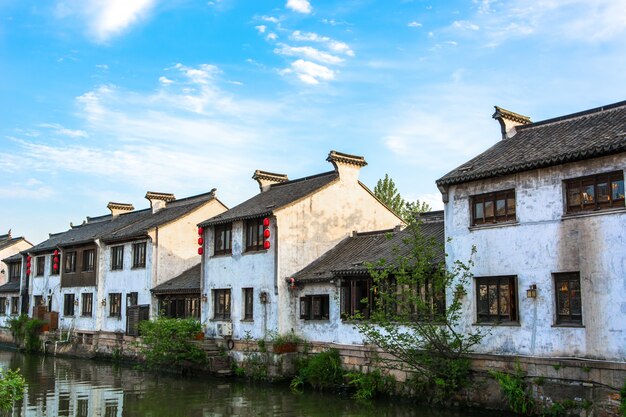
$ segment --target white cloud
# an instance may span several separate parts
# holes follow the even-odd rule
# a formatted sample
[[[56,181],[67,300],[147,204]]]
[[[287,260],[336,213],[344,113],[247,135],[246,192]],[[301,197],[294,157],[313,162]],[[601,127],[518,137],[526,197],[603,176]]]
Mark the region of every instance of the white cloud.
[[[164,76],[162,76],[159,78],[159,82],[164,85],[170,85],[174,83],[174,81]]]
[[[280,71],[282,75],[294,73],[303,82],[307,84],[316,85],[320,83],[320,81],[332,81],[335,77],[335,72],[327,67],[312,62],[299,59],[291,64],[291,68]]]
[[[454,21],[452,25],[455,28],[463,30],[467,30],[478,31],[480,28],[480,26],[465,20],[461,20],[463,21]]]
[[[336,56],[319,50],[310,46],[294,47],[283,44],[279,44],[279,48],[274,49],[274,53],[287,56],[295,56],[327,64],[340,64],[344,60],[341,58]]]
[[[59,124],[53,123],[48,124],[40,124],[39,127],[50,129],[52,129],[56,134],[72,138],[84,138],[88,137],[88,133],[83,130],[78,130],[70,129],[66,128]]]
[[[259,25],[254,27],[258,30],[259,34],[260,32],[261,34],[266,32],[267,27],[264,25]]]
[[[278,35],[277,34],[272,32],[273,33],[268,33],[267,37],[266,35],[266,40],[268,40],[272,41],[277,39],[278,37]]]
[[[328,37],[319,35],[317,33],[309,32],[303,32],[296,30],[291,34],[291,39],[298,41],[307,41],[320,43],[325,44],[328,48],[334,52],[344,54],[350,56],[354,56],[355,54],[347,44],[343,42],[337,41]]]
[[[265,16],[265,15],[260,17],[261,20],[277,24],[278,23],[280,22],[280,19],[273,16]]]
[[[67,18],[77,16],[86,22],[89,35],[97,42],[104,43],[113,37],[122,33],[141,20],[146,18],[156,4],[156,0],[65,0],[57,2],[56,11],[58,17]]]
[[[312,9],[312,7],[309,1],[307,0],[287,0],[286,7],[296,12],[307,14],[311,13]]]
[[[420,23],[416,21],[413,21],[408,24],[408,27],[417,28],[424,26]]]

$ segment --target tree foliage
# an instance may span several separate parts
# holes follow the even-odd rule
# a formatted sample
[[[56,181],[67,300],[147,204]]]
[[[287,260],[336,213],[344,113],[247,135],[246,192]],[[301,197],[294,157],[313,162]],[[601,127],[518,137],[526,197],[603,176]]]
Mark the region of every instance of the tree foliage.
[[[159,317],[153,320],[143,321],[139,324],[143,345],[141,351],[145,356],[148,366],[152,368],[164,368],[181,365],[187,362],[191,362],[201,364],[206,360],[206,355],[202,349],[193,343],[194,338],[201,330],[201,325],[197,320],[191,319],[179,319],[163,317]]]
[[[456,260],[448,269],[444,262],[442,245],[433,238],[423,235],[421,221],[409,223],[402,246],[394,249],[394,259],[384,259],[368,267],[373,283],[372,288],[374,305],[368,320],[356,316],[355,326],[368,343],[375,345],[385,353],[378,358],[384,367],[406,371],[415,376],[416,387],[429,393],[430,399],[442,400],[463,386],[469,373],[469,362],[466,355],[483,337],[479,329],[469,333],[459,331],[458,324],[461,317],[463,300],[466,294],[465,289],[471,278],[472,259],[465,263]]]
[[[36,352],[41,349],[39,336],[44,322],[35,318],[29,318],[27,315],[23,314],[17,317],[13,317],[8,320],[8,324],[17,345],[24,350],[28,352]]]
[[[23,397],[25,384],[25,380],[19,370],[0,370],[0,410],[7,411],[11,410],[15,402],[21,400]]]
[[[413,202],[411,201],[407,201],[402,197],[397,188],[394,181],[386,173],[384,179],[379,179],[374,189],[374,195],[384,203],[407,223],[411,223],[415,221],[419,213],[427,212],[431,210],[431,207],[425,202],[421,202],[419,199]]]

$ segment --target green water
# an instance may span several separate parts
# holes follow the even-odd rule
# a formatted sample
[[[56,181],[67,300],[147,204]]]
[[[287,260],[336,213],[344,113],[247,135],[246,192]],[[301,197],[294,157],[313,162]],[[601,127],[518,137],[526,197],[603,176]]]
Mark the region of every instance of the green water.
[[[20,368],[27,382],[25,398],[13,408],[12,416],[64,416],[81,417],[94,416],[109,417],[132,416],[172,417],[263,416],[344,416],[443,417],[482,416],[486,413],[429,409],[396,400],[382,400],[366,403],[360,403],[346,396],[308,392],[301,395],[292,394],[286,385],[273,385],[235,380],[200,377],[187,377],[155,374],[122,366],[118,367],[106,363],[84,360],[24,355],[13,351],[0,351],[0,366],[4,368]]]

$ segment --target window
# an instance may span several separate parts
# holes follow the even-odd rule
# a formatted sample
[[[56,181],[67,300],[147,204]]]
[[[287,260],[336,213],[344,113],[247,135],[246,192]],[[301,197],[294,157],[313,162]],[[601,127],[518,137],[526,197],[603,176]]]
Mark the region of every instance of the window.
[[[64,297],[64,316],[73,316],[74,314],[74,307],[75,295],[73,294],[65,294]]]
[[[309,320],[329,320],[329,295],[310,295],[300,298],[300,319]]]
[[[34,310],[36,310],[38,306],[44,305],[43,298],[43,296],[41,295],[35,295],[33,301],[33,306]]]
[[[243,299],[244,303],[243,310],[244,314],[243,315],[243,320],[253,320],[253,299],[254,301],[253,292],[253,288],[243,288],[242,292],[243,294]]]
[[[138,292],[132,292],[127,294],[127,307],[135,306],[138,305]]]
[[[498,223],[516,221],[516,211],[515,190],[511,189],[502,191],[477,195],[471,197],[472,205],[472,225],[477,225]]]
[[[76,254],[75,250],[70,252],[66,252],[65,255],[64,272],[67,273],[72,273],[76,272]]]
[[[372,284],[372,279],[357,279],[355,280],[346,280],[342,281],[341,293],[340,297],[341,315],[344,319],[353,317],[354,315],[359,314],[364,318],[369,318],[371,310],[373,309],[374,303],[374,298],[371,292]]]
[[[214,319],[221,319],[223,320],[230,319],[230,296],[231,292],[230,289],[219,289],[213,290],[214,296]]]
[[[578,272],[572,273],[560,273],[554,274],[556,301],[556,324],[577,324],[582,325],[582,310],[581,295],[580,276]]]
[[[121,293],[110,293],[109,296],[109,317],[121,317]]]
[[[137,243],[132,245],[133,259],[133,268],[141,268],[145,267],[146,263],[146,241],[141,243]]]
[[[6,314],[6,297],[0,297],[0,316],[5,316]]]
[[[263,234],[264,232],[263,219],[254,219],[246,221],[246,227],[245,231],[246,239],[246,251],[258,251],[264,249],[264,239]]]
[[[231,254],[232,225],[232,224],[227,224],[215,226],[214,243],[214,255],[227,254]]]
[[[95,261],[95,249],[89,249],[83,251],[83,256],[82,271],[85,272],[90,272],[94,271]]]
[[[572,179],[565,181],[566,189],[566,213],[572,213],[586,211],[599,210],[618,207],[624,207],[624,177],[621,171]]]
[[[42,276],[44,275],[45,263],[45,256],[40,256],[36,258],[36,276]]]
[[[93,313],[93,294],[91,293],[82,293],[81,296],[81,316],[87,316],[91,317]]]
[[[170,296],[159,298],[159,314],[166,317],[177,318],[200,318],[200,298],[195,296],[187,295],[178,295],[174,296]]]
[[[11,297],[11,315],[18,315],[19,313],[19,297]]]
[[[54,266],[54,254],[52,255],[50,255],[50,275],[58,275],[59,273],[59,269],[58,267],[55,271]]]
[[[115,246],[111,248],[111,270],[122,270],[123,268],[123,262],[124,246]]]
[[[498,276],[494,277],[480,277],[476,278],[477,292],[477,322],[492,322],[496,323],[503,322],[515,322],[518,320],[517,307],[517,289],[515,276]]]
[[[9,264],[9,280],[10,282],[19,281],[21,274],[21,262],[15,262]]]

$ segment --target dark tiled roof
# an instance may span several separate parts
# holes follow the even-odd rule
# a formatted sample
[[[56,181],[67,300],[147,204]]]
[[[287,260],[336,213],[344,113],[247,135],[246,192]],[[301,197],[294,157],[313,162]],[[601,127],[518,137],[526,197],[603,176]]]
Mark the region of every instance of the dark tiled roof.
[[[336,276],[357,275],[364,275],[368,273],[367,264],[373,264],[383,259],[392,264],[397,257],[408,254],[411,248],[406,242],[410,237],[410,227],[400,231],[388,230],[360,233],[345,239],[320,257],[293,276],[299,282],[319,282],[328,281]],[[444,249],[444,234],[443,211],[424,213],[421,217],[421,232],[425,237],[434,239],[437,245],[441,248],[436,260],[441,262],[445,260]]]
[[[525,171],[538,168],[552,166],[626,151],[626,100],[614,104],[549,120],[516,127],[517,133],[513,137],[500,141],[486,151],[437,180],[437,185],[449,185]]]
[[[155,294],[186,293],[200,293],[200,264],[197,264],[180,275],[164,283],[157,286],[151,290]]]
[[[263,216],[272,214],[274,210],[289,204],[301,198],[306,196],[332,182],[338,178],[338,174],[334,171],[317,175],[271,185],[267,191],[258,194],[244,202],[219,215],[200,223],[201,227],[207,226]]]
[[[19,253],[18,253],[4,259],[2,261],[6,263],[13,262],[17,262],[22,260],[22,255]]]
[[[78,226],[73,227],[65,232],[50,235],[49,239],[27,250],[31,253],[49,252],[58,247],[67,247],[92,242],[96,239],[101,239],[105,242],[122,240],[145,236],[148,230],[155,226],[165,224],[195,209],[215,197],[213,193],[207,193],[170,202],[165,207],[153,214],[151,209],[140,210],[121,214],[117,216],[108,215],[92,218],[88,217],[86,222]]]
[[[0,293],[17,292],[19,292],[20,286],[20,282],[18,281],[12,281],[4,284],[0,286]]]
[[[23,237],[17,237],[15,238],[9,238],[2,240],[0,240],[0,249],[3,249],[8,247],[21,241],[24,241],[29,242]]]

